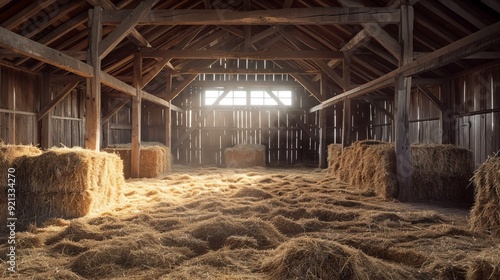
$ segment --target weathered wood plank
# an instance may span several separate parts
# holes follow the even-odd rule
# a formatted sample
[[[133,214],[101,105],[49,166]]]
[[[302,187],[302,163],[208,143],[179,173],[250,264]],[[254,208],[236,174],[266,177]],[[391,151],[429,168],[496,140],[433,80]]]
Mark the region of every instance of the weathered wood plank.
[[[95,150],[100,150],[101,132],[100,118],[101,102],[101,86],[100,82],[101,76],[101,61],[98,55],[98,48],[102,33],[102,25],[101,21],[102,11],[102,7],[96,7],[92,10],[89,10],[89,24],[90,28],[89,33],[89,39],[88,57],[87,62],[93,66],[92,71],[92,77],[87,80],[86,103],[85,139],[85,148]]]
[[[99,47],[99,58],[102,59],[113,50],[113,48],[117,45],[129,34],[130,34],[140,20],[141,20],[149,13],[152,8],[159,0],[145,0],[138,5],[125,19],[125,20],[118,25],[115,30],[114,30],[100,42]]]
[[[316,59],[324,59],[343,58],[343,53],[338,51],[322,50],[318,51],[314,50],[308,50],[294,51],[280,50],[246,51],[234,52],[218,50],[164,50],[142,49],[141,52],[144,57],[157,57],[168,58],[191,59],[242,59],[265,60],[293,60]]]
[[[141,88],[142,80],[142,58],[138,52],[134,56],[134,67],[133,74],[134,79],[133,83],[136,90],[136,95],[132,99],[132,121],[131,156],[131,177],[136,178],[140,177],[140,156],[141,134],[141,101],[142,92]]]
[[[40,121],[44,116],[48,114],[50,110],[54,108],[58,103],[71,93],[74,88],[78,85],[78,82],[74,82],[65,86],[56,96],[51,102],[44,106],[37,115],[37,121]]]
[[[41,61],[76,74],[85,77],[91,77],[93,74],[93,70],[92,66],[73,58],[58,51],[41,44],[5,29],[0,27],[0,46],[4,48]]]
[[[356,24],[368,22],[381,23],[398,23],[400,20],[400,10],[392,8],[377,8],[373,7],[351,8],[292,8],[272,10],[254,10],[248,11],[226,10],[185,10],[181,9],[169,10],[152,10],[147,17],[138,23],[140,25],[305,25],[328,24]],[[103,19],[104,24],[117,24],[123,21],[126,16],[130,14],[130,10],[122,10],[120,11],[105,11]]]
[[[430,70],[450,63],[459,59],[500,43],[500,36],[498,36],[498,30],[500,30],[500,21],[446,46],[420,58],[404,65],[374,80],[352,89],[327,100],[318,105],[311,108],[311,112],[334,105],[346,98],[353,98],[393,84],[397,75],[402,75],[409,76]]]

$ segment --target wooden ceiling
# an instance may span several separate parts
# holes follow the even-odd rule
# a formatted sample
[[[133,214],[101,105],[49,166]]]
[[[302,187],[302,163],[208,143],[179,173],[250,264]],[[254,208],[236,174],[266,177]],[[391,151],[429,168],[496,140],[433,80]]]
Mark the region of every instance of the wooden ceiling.
[[[319,78],[324,72],[330,90],[326,99],[358,85],[363,85],[398,69],[401,52],[399,40],[400,0],[227,0],[147,0],[143,1],[121,0],[48,0],[42,1],[20,0],[16,1],[0,0],[0,26],[4,29],[85,62],[87,55],[89,10],[96,6],[102,6],[102,43],[99,50],[102,70],[120,81],[131,84],[133,75],[134,53],[141,51],[143,59],[144,90],[156,95],[164,91],[165,70],[176,75],[176,85],[183,87],[195,78],[197,73],[218,71],[207,67],[222,59],[234,59],[265,60],[273,62],[271,69],[256,69],[268,73],[289,73],[307,88],[319,87]],[[414,6],[413,57],[417,59],[499,22],[500,16],[500,4],[495,0],[470,1],[462,0],[413,0],[406,2]],[[495,40],[479,52],[415,74],[414,80],[437,80],[500,58],[500,47]],[[10,45],[0,43],[0,65],[37,73],[44,72],[71,77],[67,69],[30,55],[29,51],[18,51]],[[392,97],[394,90],[387,86],[364,93]],[[349,63],[351,85],[346,87],[343,77],[343,60]],[[111,86],[106,90],[109,94],[113,91]]]

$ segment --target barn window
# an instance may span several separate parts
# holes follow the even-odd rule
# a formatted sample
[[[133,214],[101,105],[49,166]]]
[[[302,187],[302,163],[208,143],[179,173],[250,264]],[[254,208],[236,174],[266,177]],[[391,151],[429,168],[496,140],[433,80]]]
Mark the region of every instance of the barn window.
[[[265,90],[233,90],[235,91],[230,91],[219,101],[218,105],[223,106],[244,106],[248,105],[253,106],[275,106],[279,103]],[[206,106],[214,105],[215,101],[225,93],[224,89],[219,89],[210,89],[205,91],[204,102]],[[286,106],[292,106],[292,92],[289,90],[272,90],[273,95],[277,98]]]

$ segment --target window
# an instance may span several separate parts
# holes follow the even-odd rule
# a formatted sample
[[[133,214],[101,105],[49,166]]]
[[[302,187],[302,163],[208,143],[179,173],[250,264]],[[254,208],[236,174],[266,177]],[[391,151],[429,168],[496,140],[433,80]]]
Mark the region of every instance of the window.
[[[229,91],[226,96],[219,101],[218,105],[223,106],[245,106],[249,105],[252,106],[277,106],[278,102],[269,94],[267,90],[240,90]],[[211,89],[205,91],[205,95],[204,102],[206,106],[213,105],[218,98],[225,92],[223,89]],[[292,106],[292,90],[272,90],[272,93],[286,106]]]

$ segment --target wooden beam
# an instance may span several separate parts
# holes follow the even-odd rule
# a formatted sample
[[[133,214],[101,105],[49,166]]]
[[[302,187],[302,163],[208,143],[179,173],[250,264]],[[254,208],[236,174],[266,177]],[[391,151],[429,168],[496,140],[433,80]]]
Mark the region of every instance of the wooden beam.
[[[304,50],[300,51],[287,51],[283,50],[279,51],[275,50],[253,51],[232,52],[217,50],[157,50],[145,49],[140,51],[145,58],[154,57],[174,58],[185,59],[243,59],[266,60],[293,60],[316,59],[324,59],[343,58],[343,52],[325,50],[321,51]]]
[[[342,147],[343,149],[351,145],[352,141],[351,135],[352,127],[352,105],[350,99],[346,99],[343,103],[343,107],[342,130]],[[349,90],[351,86],[350,87],[351,82],[350,67],[350,60],[347,56],[343,61],[343,81],[342,86],[345,91]]]
[[[140,178],[140,157],[141,135],[141,98],[142,92],[141,88],[142,80],[142,58],[139,53],[135,53],[134,58],[133,83],[136,90],[136,95],[132,99],[132,118],[131,153],[131,174],[130,172],[132,178]]]
[[[344,83],[343,79],[331,68],[325,62],[321,60],[314,60],[314,63],[319,66],[322,71],[329,77],[338,85],[341,87],[343,87],[343,83]]]
[[[394,123],[396,131],[395,143],[396,163],[396,170],[399,193],[398,198],[400,201],[407,202],[412,200],[413,193],[412,188],[412,169],[409,128],[410,95],[411,93],[411,76],[407,77],[399,75],[396,80],[396,89],[395,96],[397,100],[396,114]],[[400,39],[402,52],[400,62],[403,65],[410,63],[413,59],[413,35],[414,13],[413,7],[406,4],[401,4],[401,10]]]
[[[299,74],[300,75],[291,74],[292,77],[316,98],[320,102],[326,98],[324,98],[321,96],[321,92],[315,87],[313,83],[304,78],[303,76]]]
[[[168,100],[172,100],[176,97],[187,87],[191,84],[191,82],[195,80],[198,75],[199,74],[191,74],[179,85],[173,90],[171,92],[169,96],[168,94]]]
[[[43,109],[41,109],[37,115],[37,121],[40,121],[43,117],[47,115],[51,109],[52,109],[70,93],[78,84],[78,82],[73,82],[75,83],[68,84],[60,91],[58,93],[55,98],[48,103]]]
[[[497,12],[498,13],[500,14],[500,3],[496,0],[481,0],[481,2]]]
[[[56,2],[56,0],[49,0],[45,1],[40,1],[30,2],[32,4],[17,13],[1,24],[1,28],[2,27],[6,29],[11,30],[22,24],[42,10]]]
[[[310,70],[306,69],[302,70],[288,68],[288,69],[277,68],[265,69],[252,69],[230,68],[188,68],[184,69],[179,69],[172,71],[172,73],[179,74],[307,74],[316,75],[322,72],[319,70]]]
[[[165,111],[165,145],[170,148],[172,143],[171,142],[171,108],[166,108]],[[171,105],[171,100],[168,100],[168,95],[169,97],[172,90],[172,75],[169,70],[167,73],[167,77],[165,83],[165,90],[164,97]]]
[[[96,5],[95,9],[89,10],[89,38],[88,57],[87,62],[92,65],[92,77],[87,79],[86,104],[85,129],[85,148],[93,150],[100,150],[101,132],[100,116],[101,110],[101,86],[100,82],[101,76],[101,59],[99,59],[98,47],[101,40],[102,33],[101,15],[102,17],[102,8]]]
[[[486,51],[482,52],[478,52],[474,54],[461,58],[463,59],[478,59],[491,60],[500,59],[500,52],[490,51]],[[430,53],[428,52],[417,52],[415,53],[414,54],[414,58],[417,59]]]
[[[119,111],[127,104],[128,104],[131,99],[133,99],[130,97],[128,97],[124,99],[117,105],[108,113],[102,118],[102,123],[104,123],[108,122],[111,117],[112,117]]]
[[[374,80],[352,89],[327,100],[309,110],[313,112],[317,110],[331,106],[341,101],[345,98],[353,98],[393,84],[397,75],[409,76],[431,70],[448,64],[452,62],[500,43],[500,36],[498,36],[498,30],[500,30],[500,21],[487,27],[433,52],[418,59],[404,65]]]
[[[93,68],[89,65],[65,54],[17,34],[6,29],[0,27],[0,47],[4,48],[31,58],[36,59],[54,66],[61,69],[71,72],[84,77],[91,77],[93,74]]]
[[[138,22],[144,18],[148,14],[152,8],[159,0],[145,0],[138,5],[126,18],[120,25],[107,36],[102,40],[99,46],[99,58],[102,59],[110,52],[134,29]]]
[[[374,101],[367,98],[366,99],[362,99],[367,102],[377,109],[379,111],[383,113],[387,116],[392,120],[394,120],[394,115],[386,109],[379,105]]]
[[[348,8],[329,7],[327,8],[294,8],[270,10],[253,10],[249,11],[227,10],[194,10],[190,9],[152,10],[147,17],[138,23],[140,25],[290,25],[345,24],[356,24],[368,22],[379,23],[398,23],[400,20],[400,10],[392,8],[378,8],[374,7]],[[105,11],[103,18],[104,24],[119,24],[130,14],[130,10],[122,10],[120,11]]]
[[[439,100],[426,86],[422,85],[418,85],[417,87],[431,102],[432,103],[442,112],[447,112],[449,109],[446,105]]]
[[[481,20],[473,16],[466,8],[462,7],[459,3],[461,1],[441,0],[437,0],[446,7],[454,12],[459,16],[460,16],[479,29],[485,28],[487,26]]]

